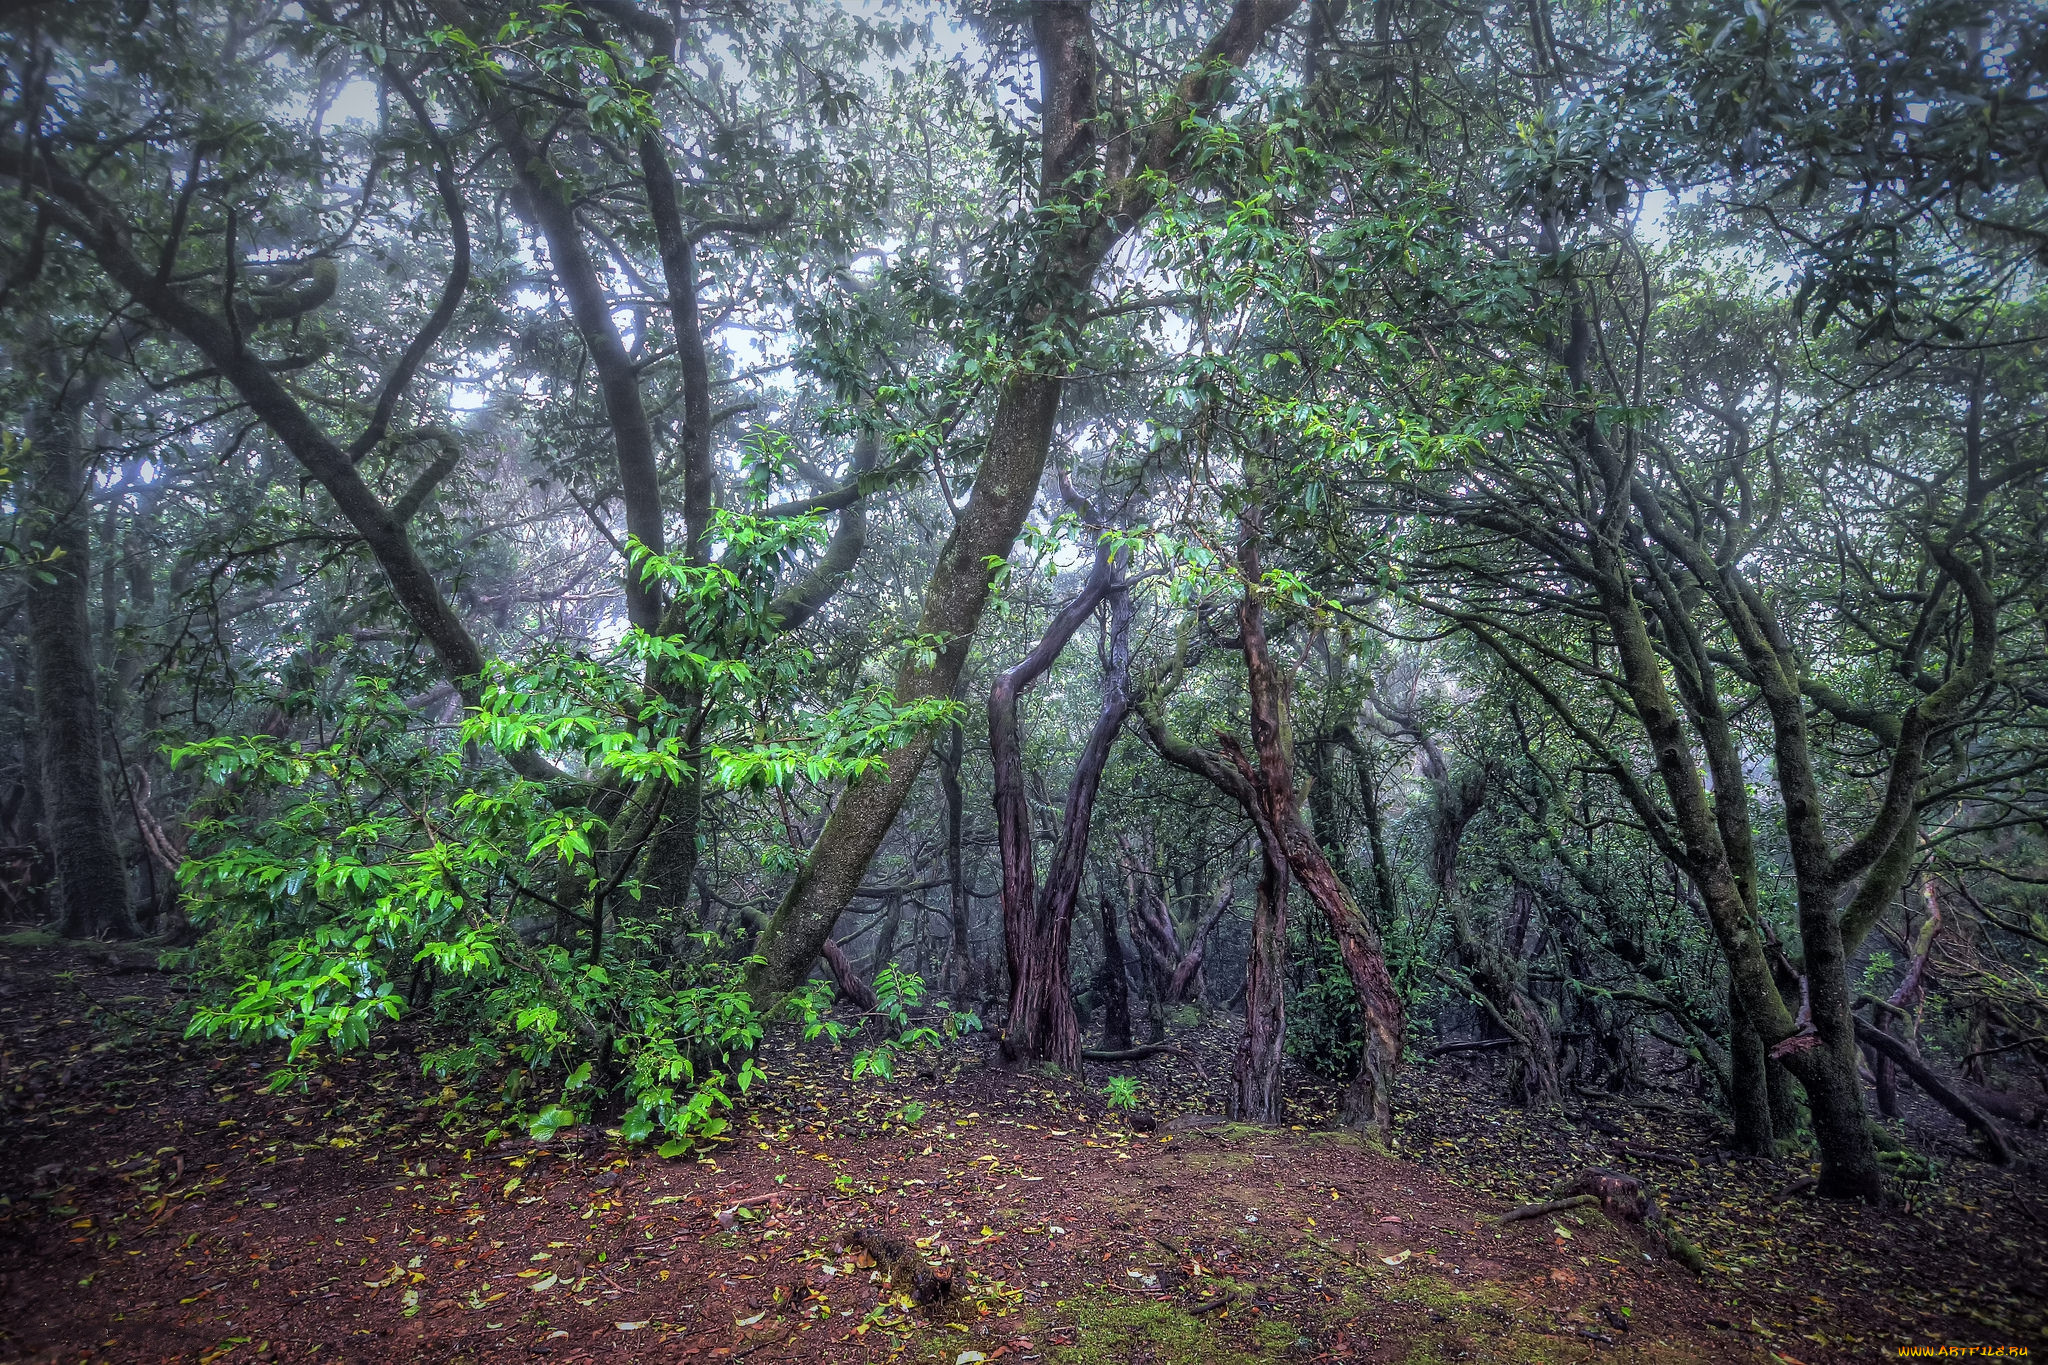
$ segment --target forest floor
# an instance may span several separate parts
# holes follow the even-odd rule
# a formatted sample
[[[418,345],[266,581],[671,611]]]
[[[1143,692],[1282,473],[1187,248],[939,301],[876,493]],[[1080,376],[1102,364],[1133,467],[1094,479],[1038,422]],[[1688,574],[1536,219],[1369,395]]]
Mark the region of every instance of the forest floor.
[[[714,1147],[669,1162],[585,1128],[486,1144],[492,1099],[426,1083],[405,1045],[326,1066],[309,1092],[265,1093],[273,1057],[181,1041],[179,984],[141,950],[59,944],[18,932],[0,941],[0,1361],[793,1361],[989,1362],[1636,1361],[1840,1361],[1897,1358],[1903,1345],[2047,1346],[2048,1192],[2034,1157],[2004,1172],[1979,1164],[1928,1115],[1936,1170],[1885,1208],[1842,1207],[1780,1193],[1811,1168],[1800,1162],[1721,1161],[1709,1117],[1680,1100],[1594,1103],[1571,1119],[1503,1108],[1481,1067],[1420,1066],[1406,1076],[1398,1155],[1320,1127],[1330,1091],[1296,1077],[1296,1128],[1222,1125],[1212,1091],[1180,1056],[1139,1063],[1153,1133],[1104,1112],[1096,1067],[1084,1083],[991,1068],[986,1044],[952,1051],[921,1074],[849,1083],[846,1053],[772,1040],[763,1051],[771,1079]],[[1641,1175],[1710,1263],[1697,1277],[1588,1211],[1497,1226],[1491,1218],[1593,1164]],[[906,1242],[951,1280],[951,1300],[919,1307],[884,1284],[871,1251],[893,1258]],[[1222,1076],[1231,1036],[1220,1028],[1176,1034]]]

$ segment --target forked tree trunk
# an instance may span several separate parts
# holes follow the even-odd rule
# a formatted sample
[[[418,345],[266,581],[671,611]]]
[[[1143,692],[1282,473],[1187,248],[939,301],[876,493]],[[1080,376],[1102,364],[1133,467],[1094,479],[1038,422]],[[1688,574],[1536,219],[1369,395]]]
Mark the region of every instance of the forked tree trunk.
[[[1127,840],[1119,840],[1126,859],[1125,880],[1132,924],[1132,935],[1149,982],[1156,982],[1156,992],[1161,1006],[1168,1010],[1198,996],[1208,940],[1232,902],[1233,880],[1227,872],[1220,879],[1210,911],[1184,942],[1163,890],[1155,892],[1152,884],[1159,874],[1144,867],[1155,859],[1151,839],[1145,841],[1143,864]]]
[[[1343,1099],[1344,1118],[1381,1142],[1391,1140],[1393,1127],[1392,1097],[1405,1037],[1405,1012],[1391,978],[1377,931],[1342,878],[1335,874],[1301,812],[1293,771],[1287,682],[1273,665],[1258,595],[1262,579],[1256,526],[1248,525],[1240,550],[1240,567],[1248,588],[1240,608],[1240,630],[1246,659],[1253,739],[1259,762],[1255,774],[1233,742],[1227,745],[1234,763],[1256,790],[1282,846],[1290,870],[1325,917],[1358,995],[1365,1027],[1362,1061]]]
[[[1247,588],[1239,609],[1240,638],[1246,655],[1256,767],[1234,737],[1220,737],[1220,752],[1189,746],[1167,730],[1157,692],[1146,695],[1139,707],[1152,743],[1166,760],[1202,776],[1237,800],[1259,832],[1264,871],[1261,894],[1269,925],[1277,917],[1284,926],[1285,904],[1273,904],[1275,864],[1297,878],[1327,921],[1358,996],[1366,1025],[1362,1062],[1342,1101],[1345,1120],[1382,1143],[1392,1138],[1392,1098],[1405,1032],[1404,1010],[1391,978],[1377,932],[1342,879],[1334,873],[1300,810],[1293,779],[1286,685],[1271,659],[1258,598],[1262,583],[1255,528],[1248,524],[1240,550],[1240,568]],[[1260,1018],[1280,1018],[1266,1010]]]
[[[1130,600],[1118,577],[1106,589],[1108,662],[1103,707],[1078,759],[1069,787],[1060,834],[1043,888],[1012,912],[1008,899],[1014,887],[1028,894],[1029,824],[1013,810],[1001,823],[1024,834],[1021,844],[1004,843],[1005,927],[1021,929],[1009,943],[1012,978],[1010,1012],[1003,1038],[1003,1055],[1012,1062],[1048,1061],[1068,1071],[1079,1071],[1079,1031],[1073,1008],[1069,960],[1073,916],[1085,868],[1094,801],[1112,749],[1131,705],[1128,687]],[[1024,876],[1014,878],[1008,865],[1013,846],[1024,856]],[[1019,772],[1022,762],[1013,751],[997,761],[1004,767]],[[1014,703],[1010,726],[999,742],[1015,750]],[[992,696],[992,745],[999,743]],[[1112,575],[1120,573],[1121,551],[1110,562]],[[1021,804],[1021,793],[1012,793],[1012,804]]]

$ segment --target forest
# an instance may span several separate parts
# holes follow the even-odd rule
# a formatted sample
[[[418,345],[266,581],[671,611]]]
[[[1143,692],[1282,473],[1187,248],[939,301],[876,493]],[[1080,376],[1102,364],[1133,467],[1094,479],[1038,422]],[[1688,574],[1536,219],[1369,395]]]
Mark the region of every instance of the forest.
[[[0,0],[0,1358],[12,1361],[760,1360],[1817,1362],[2048,1349],[2048,71],[2048,7],[2017,0]]]

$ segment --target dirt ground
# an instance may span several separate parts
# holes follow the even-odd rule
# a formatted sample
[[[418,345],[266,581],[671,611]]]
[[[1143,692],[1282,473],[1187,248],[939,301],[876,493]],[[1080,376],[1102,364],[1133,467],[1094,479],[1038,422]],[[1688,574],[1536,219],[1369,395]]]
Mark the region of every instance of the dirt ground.
[[[2047,1346],[2048,1203],[2034,1158],[2001,1172],[1972,1161],[1936,1115],[1915,1115],[1940,1159],[1889,1208],[1846,1208],[1781,1193],[1807,1165],[1712,1159],[1713,1123],[1670,1095],[1551,1117],[1502,1107],[1483,1067],[1421,1066],[1407,1076],[1399,1151],[1386,1155],[1325,1126],[1328,1088],[1296,1077],[1293,1128],[1222,1125],[1212,1090],[1180,1056],[1138,1064],[1151,1132],[1104,1110],[1101,1068],[1085,1082],[996,1070],[980,1045],[888,1083],[847,1081],[848,1054],[771,1039],[767,1085],[719,1144],[669,1161],[588,1128],[488,1142],[495,1098],[428,1084],[405,1045],[327,1066],[309,1092],[265,1093],[272,1056],[182,1041],[179,984],[140,952],[61,945],[16,932],[0,950],[0,1361],[797,1361],[1083,1362],[1836,1361],[1895,1358],[1904,1344]],[[1643,1177],[1708,1261],[1702,1276],[1647,1250],[1640,1235],[1585,1209],[1501,1226],[1492,1219],[1590,1165]],[[900,1247],[911,1245],[951,1292],[924,1305],[883,1277]],[[1222,1027],[1180,1035],[1219,1076],[1231,1041]]]

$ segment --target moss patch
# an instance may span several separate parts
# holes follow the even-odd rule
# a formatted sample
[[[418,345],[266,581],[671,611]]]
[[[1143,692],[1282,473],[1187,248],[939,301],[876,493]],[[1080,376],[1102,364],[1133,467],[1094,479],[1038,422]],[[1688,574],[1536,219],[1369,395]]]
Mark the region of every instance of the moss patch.
[[[1044,1357],[1061,1365],[1122,1365],[1126,1362],[1200,1362],[1204,1365],[1253,1365],[1285,1359],[1300,1337],[1295,1325],[1270,1318],[1214,1313],[1196,1317],[1174,1302],[1132,1299],[1103,1291],[1064,1300],[1047,1321],[1032,1321],[1033,1336],[1041,1342]],[[1071,1345],[1047,1345],[1041,1335],[1055,1325],[1076,1336]]]

